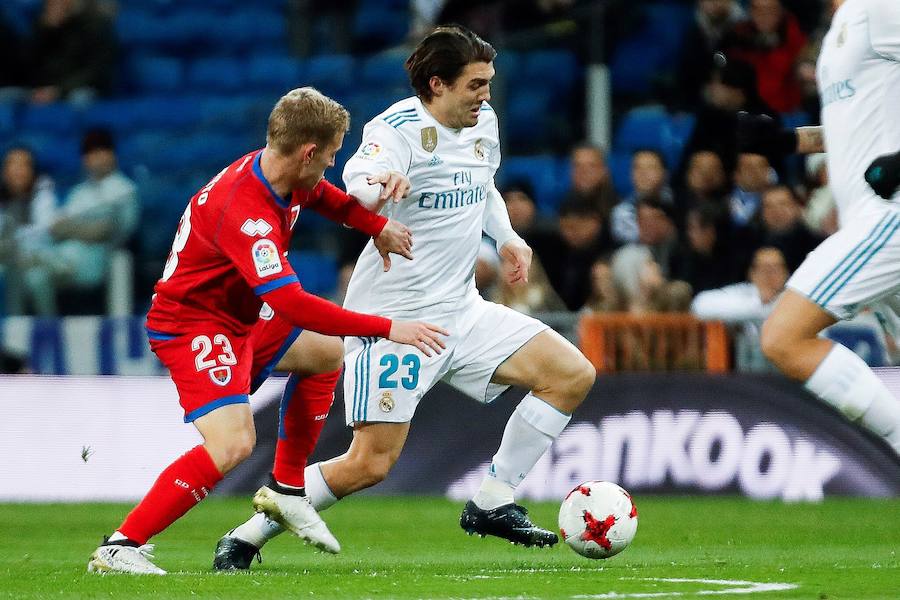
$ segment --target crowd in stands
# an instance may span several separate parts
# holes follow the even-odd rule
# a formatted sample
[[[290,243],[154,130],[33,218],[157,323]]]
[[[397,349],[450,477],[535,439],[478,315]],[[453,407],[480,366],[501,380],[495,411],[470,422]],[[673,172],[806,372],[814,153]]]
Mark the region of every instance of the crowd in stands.
[[[132,3],[97,0],[14,0],[0,10],[0,133],[5,141],[0,199],[0,272],[5,283],[5,314],[55,314],[75,308],[100,312],[110,254],[123,249],[137,254],[136,306],[145,307],[187,197],[232,158],[261,143],[259,115],[287,88],[312,83],[348,105],[354,124],[330,179],[339,182],[341,164],[354,149],[370,106],[384,106],[387,93],[401,98],[404,45],[432,24],[449,19],[471,26],[499,46],[497,110],[505,126],[504,161],[497,179],[515,229],[536,251],[528,287],[508,288],[499,273],[500,261],[487,244],[479,258],[478,283],[485,295],[523,311],[686,312],[728,320],[763,317],[787,276],[821,240],[838,228],[822,155],[802,159],[737,153],[733,134],[737,110],[769,114],[787,125],[815,124],[818,117],[814,59],[830,13],[825,0],[676,0],[648,2],[535,1],[531,10],[511,9],[514,3],[425,0],[335,1],[322,11],[291,0],[265,0],[259,10],[285,20],[272,25],[265,53],[235,64],[238,46],[216,49],[217,36],[185,41],[174,30],[181,11],[223,11],[237,19],[241,5],[224,0],[211,3],[148,0]],[[586,46],[585,22],[602,5],[605,24],[600,45],[612,70],[615,138],[610,149],[585,142],[583,65],[596,58]],[[313,290],[338,298],[363,240],[316,219],[303,220],[296,242],[332,267]],[[32,134],[40,106],[65,109],[79,125],[83,180],[76,185],[71,166],[78,159],[74,142],[33,147],[27,140],[46,141],[47,135],[18,136],[22,123]],[[183,140],[205,136],[215,127],[240,129],[240,135],[214,138],[208,153],[163,160]],[[510,69],[536,70],[546,63],[558,89],[536,90],[533,78],[517,85]],[[189,95],[158,100],[188,85],[212,81],[202,106]],[[154,41],[134,24],[173,24],[163,41]],[[388,86],[363,91],[353,86],[354,73],[381,81],[390,73]],[[520,35],[536,32],[551,50],[522,51]],[[171,118],[172,130],[163,129],[141,106],[165,106],[158,119]],[[366,23],[382,23],[375,38],[359,34]],[[150,66],[155,78],[136,84]],[[646,55],[628,57],[629,48],[642,48]],[[231,66],[249,69],[238,79]],[[162,159],[147,158],[158,147]]]

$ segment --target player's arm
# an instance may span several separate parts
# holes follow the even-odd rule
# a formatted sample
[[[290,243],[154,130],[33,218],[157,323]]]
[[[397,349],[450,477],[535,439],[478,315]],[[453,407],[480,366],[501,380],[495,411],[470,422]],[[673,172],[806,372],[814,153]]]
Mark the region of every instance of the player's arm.
[[[343,179],[348,194],[356,198],[365,208],[378,213],[391,198],[396,203],[409,193],[409,181],[407,177],[412,154],[408,143],[399,132],[385,122],[376,119],[365,126],[360,147],[344,166]]]
[[[441,335],[447,335],[446,330],[428,323],[395,321],[378,316],[349,311],[303,290],[296,275],[286,257],[286,251],[275,238],[262,238],[242,232],[241,227],[248,215],[240,211],[225,209],[214,240],[215,245],[231,261],[259,298],[270,305],[276,312],[295,326],[329,335],[375,336],[415,346],[428,356],[444,347]],[[273,221],[277,215],[266,214]]]
[[[527,244],[512,228],[505,202],[492,180],[488,187],[485,208],[483,216],[483,232],[495,241],[497,250],[504,262],[504,270],[508,283],[513,284],[520,282],[527,283],[532,257],[532,250]]]
[[[742,111],[737,114],[737,128],[736,135],[738,152],[781,156],[794,153],[807,154],[825,152],[824,139],[821,126],[808,126],[793,128],[784,128],[774,119],[767,115],[755,115]]]
[[[396,253],[412,261],[412,234],[408,228],[400,222],[381,216],[366,209],[354,198],[328,182],[323,180],[314,192],[316,196],[310,206],[314,210],[335,221],[358,230],[374,238],[374,243],[383,259],[385,271],[389,271],[391,264],[390,253]],[[385,191],[392,190],[390,194],[400,194],[404,196],[408,193],[409,183],[405,175],[389,172],[385,172],[373,178],[382,183]],[[396,175],[400,179],[398,187],[391,184]]]

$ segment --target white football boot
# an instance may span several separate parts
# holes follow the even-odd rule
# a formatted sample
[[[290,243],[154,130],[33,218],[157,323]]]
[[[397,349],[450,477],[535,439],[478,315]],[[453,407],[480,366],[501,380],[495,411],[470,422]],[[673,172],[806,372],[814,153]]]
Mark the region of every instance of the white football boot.
[[[255,494],[253,500],[253,507],[256,512],[264,513],[267,517],[281,525],[302,539],[322,550],[335,554],[340,552],[340,545],[311,504],[306,496],[292,495],[279,493],[264,485]]]
[[[151,562],[154,545],[146,544],[138,547],[113,543],[99,546],[92,555],[87,567],[88,572],[105,574],[110,573],[123,573],[153,575],[166,575],[165,571]]]

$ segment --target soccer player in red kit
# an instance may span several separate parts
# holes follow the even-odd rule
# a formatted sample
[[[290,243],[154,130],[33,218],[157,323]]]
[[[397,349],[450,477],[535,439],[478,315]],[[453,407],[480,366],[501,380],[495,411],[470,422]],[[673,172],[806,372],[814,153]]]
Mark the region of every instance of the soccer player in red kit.
[[[165,574],[150,561],[152,546],[146,543],[207,496],[222,477],[249,456],[255,443],[255,429],[247,395],[274,369],[293,372],[285,389],[273,480],[254,497],[255,508],[319,548],[339,552],[339,545],[303,494],[303,470],[330,405],[343,354],[340,335],[383,337],[416,347],[428,354],[442,349],[444,329],[425,323],[399,321],[348,311],[304,291],[286,257],[291,231],[302,210],[310,209],[375,237],[388,269],[390,251],[411,259],[411,235],[407,227],[369,212],[344,193],[322,179],[325,169],[332,165],[349,126],[349,115],[341,105],[311,88],[294,89],[279,100],[269,118],[266,147],[246,155],[229,165],[192,197],[181,220],[162,276],[157,284],[147,320],[151,348],[170,371],[187,421],[195,425],[205,441],[169,465],[116,531],[92,554],[88,571]],[[386,172],[373,177],[373,183],[382,183],[384,196],[398,199],[407,193],[410,184],[401,174]]]

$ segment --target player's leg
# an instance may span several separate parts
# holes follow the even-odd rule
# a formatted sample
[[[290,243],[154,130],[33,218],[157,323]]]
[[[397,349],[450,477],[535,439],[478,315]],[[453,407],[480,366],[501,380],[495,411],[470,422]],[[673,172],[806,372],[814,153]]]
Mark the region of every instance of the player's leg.
[[[340,545],[308,501],[305,488],[304,470],[321,432],[334,397],[334,389],[340,374],[343,358],[343,344],[341,339],[291,327],[277,318],[267,322],[261,321],[253,337],[256,354],[254,387],[258,386],[273,370],[291,373],[282,396],[274,465],[270,482],[255,494],[253,503],[256,513],[248,520],[223,536],[217,544],[213,565],[216,570],[247,569],[263,545],[287,529],[319,548],[331,552],[339,552]]]
[[[844,414],[849,420],[857,422],[886,441],[900,456],[900,402],[860,357],[843,345],[817,336],[821,330],[836,322],[836,318],[796,291],[787,289],[763,326],[761,337],[762,349],[767,358],[789,377],[804,382],[806,389]]]
[[[122,524],[92,556],[88,569],[97,572],[117,571],[133,573],[164,574],[148,558],[152,546],[147,544],[149,538],[165,529],[208,495],[225,474],[249,456],[255,443],[255,429],[249,403],[250,359],[245,338],[235,338],[214,330],[198,334],[175,336],[155,333],[151,335],[151,347],[169,371],[176,386],[185,415],[185,422],[193,422],[205,441],[177,459],[164,470],[142,500],[131,512]]]
[[[584,399],[595,379],[595,369],[574,346],[553,330],[545,329],[535,335],[499,365],[490,381],[494,384],[519,386],[530,390],[513,412],[506,425],[501,442],[478,492],[467,504],[462,514],[460,524],[469,534],[494,535],[527,545],[552,545],[558,541],[556,534],[532,524],[524,510],[515,503],[514,494],[517,487],[569,422],[572,413]],[[523,333],[528,333],[529,327],[523,327]]]
[[[183,454],[165,469],[139,504],[132,510],[118,529],[93,555],[88,568],[96,572],[119,571],[143,574],[165,574],[150,561],[152,548],[147,542],[149,538],[164,530],[206,497],[223,476],[249,456],[255,443],[255,429],[249,405],[243,403],[223,406],[199,418],[194,422],[204,439],[204,443]]]
[[[900,403],[861,358],[842,345],[817,337],[820,331],[840,319],[851,317],[860,306],[868,305],[896,292],[900,278],[900,243],[893,241],[900,224],[900,214],[889,210],[879,222],[873,224],[861,219],[852,222],[827,239],[811,253],[788,281],[786,290],[762,328],[761,343],[763,352],[780,370],[790,377],[805,383],[806,389],[847,416],[881,437],[900,455]]]

